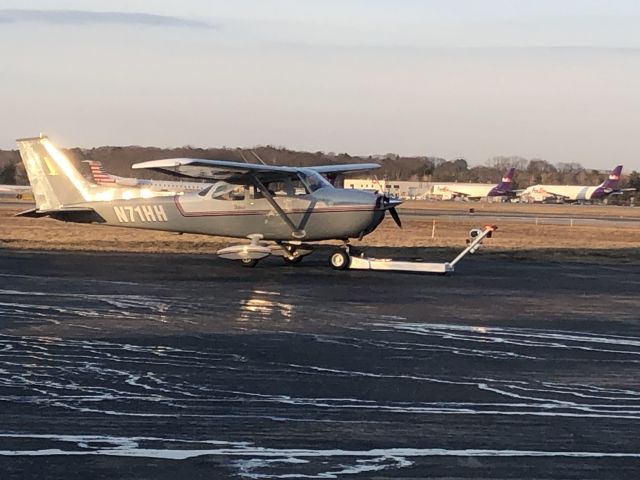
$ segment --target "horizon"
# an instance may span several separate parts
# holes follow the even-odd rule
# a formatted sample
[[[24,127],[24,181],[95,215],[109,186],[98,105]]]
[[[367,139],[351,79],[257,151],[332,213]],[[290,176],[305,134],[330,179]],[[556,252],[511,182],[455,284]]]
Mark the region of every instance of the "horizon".
[[[182,3],[130,1],[33,0],[26,10],[19,0],[6,0],[0,11],[0,49],[5,60],[4,87],[0,96],[6,111],[0,148],[14,150],[14,138],[42,130],[60,145],[140,146],[207,145],[273,145],[299,151],[345,152],[355,156],[385,155],[463,158],[473,165],[481,165],[493,157],[514,156],[543,159],[552,164],[577,162],[589,169],[605,169],[623,163],[627,171],[640,170],[635,128],[640,122],[640,33],[635,26],[640,18],[640,5],[629,0],[617,0],[603,4],[594,0],[541,1],[469,0],[440,1],[284,0],[241,0],[236,2],[189,0]]]

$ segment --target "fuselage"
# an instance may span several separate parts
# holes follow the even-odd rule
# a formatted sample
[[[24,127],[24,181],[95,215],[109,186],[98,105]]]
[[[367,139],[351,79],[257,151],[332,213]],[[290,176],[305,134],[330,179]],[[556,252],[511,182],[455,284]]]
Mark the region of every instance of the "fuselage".
[[[480,198],[490,196],[494,190],[496,186],[495,184],[479,184],[481,185],[449,183],[451,184],[446,184],[436,185],[434,188],[434,194],[441,194],[448,193],[454,196],[462,196],[472,198]]]
[[[600,199],[611,193],[606,191],[600,186],[563,185],[534,185],[522,191],[522,196],[531,198],[537,201],[543,201],[544,199],[556,197],[570,201],[586,201]]]
[[[290,196],[275,196],[274,199],[298,229],[306,234],[301,238],[293,237],[291,229],[265,198],[253,188],[245,188],[242,194],[221,199],[192,192],[171,196],[90,202],[75,205],[94,210],[98,216],[90,217],[92,222],[125,227],[233,237],[241,238],[251,234],[260,233],[267,240],[290,240],[313,241],[354,238],[373,231],[384,218],[384,210],[377,205],[377,195],[366,192],[329,188],[323,188],[309,194]]]

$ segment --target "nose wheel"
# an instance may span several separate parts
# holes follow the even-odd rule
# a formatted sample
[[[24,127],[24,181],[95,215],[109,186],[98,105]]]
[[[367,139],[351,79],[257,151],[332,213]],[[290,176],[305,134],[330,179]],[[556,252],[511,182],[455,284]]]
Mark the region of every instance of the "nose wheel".
[[[330,257],[330,264],[333,269],[338,270],[343,270],[349,267],[351,260],[349,253],[344,249],[340,249],[333,252]]]

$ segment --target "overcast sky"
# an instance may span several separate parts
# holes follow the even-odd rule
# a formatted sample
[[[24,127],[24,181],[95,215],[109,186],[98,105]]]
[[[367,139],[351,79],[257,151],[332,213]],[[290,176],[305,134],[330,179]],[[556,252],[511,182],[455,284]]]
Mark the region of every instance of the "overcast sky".
[[[251,146],[268,143],[291,148],[364,154],[389,152],[464,158],[477,165],[498,154],[543,158],[552,162],[578,162],[589,168],[607,168],[622,162],[628,170],[640,170],[640,2],[628,0],[422,0],[290,0],[74,1],[0,0],[1,103],[2,107],[0,148],[14,148],[14,138],[45,133],[62,146],[137,145],[178,146]]]

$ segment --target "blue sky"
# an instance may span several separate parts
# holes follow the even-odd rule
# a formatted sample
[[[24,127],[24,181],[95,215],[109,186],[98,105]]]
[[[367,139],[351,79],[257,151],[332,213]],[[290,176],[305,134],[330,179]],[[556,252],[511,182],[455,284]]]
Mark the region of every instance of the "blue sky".
[[[1,148],[13,148],[13,138],[44,132],[63,145],[247,146],[273,144],[292,148],[365,154],[392,152],[466,158],[476,165],[497,154],[544,158],[553,162],[579,162],[590,168],[607,168],[617,163],[640,170],[636,129],[640,122],[640,2],[623,1],[427,0],[299,0],[69,1],[30,1],[0,1],[1,100],[3,107]]]

